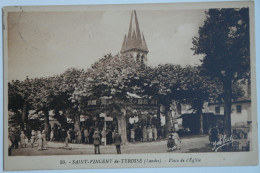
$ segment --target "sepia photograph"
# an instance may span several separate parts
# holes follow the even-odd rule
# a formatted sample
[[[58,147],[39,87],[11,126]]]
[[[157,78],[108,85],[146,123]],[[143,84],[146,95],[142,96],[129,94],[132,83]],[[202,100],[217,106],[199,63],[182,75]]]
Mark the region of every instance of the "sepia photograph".
[[[255,68],[255,56],[253,2],[208,3],[162,4],[81,6],[4,7],[4,14],[4,120],[4,136],[5,170],[29,170],[38,168],[29,164],[12,166],[12,160],[27,162],[34,160],[51,158],[48,163],[53,166],[46,168],[42,164],[39,169],[59,169],[74,168],[79,165],[83,168],[112,167],[144,167],[157,166],[161,167],[184,166],[216,165],[217,157],[211,161],[204,161],[213,154],[223,159],[230,157],[229,161],[222,165],[236,165],[237,156],[247,155],[245,165],[258,164]],[[176,161],[181,165],[170,165]],[[74,156],[81,157],[77,160]],[[57,157],[57,161],[51,162]]]

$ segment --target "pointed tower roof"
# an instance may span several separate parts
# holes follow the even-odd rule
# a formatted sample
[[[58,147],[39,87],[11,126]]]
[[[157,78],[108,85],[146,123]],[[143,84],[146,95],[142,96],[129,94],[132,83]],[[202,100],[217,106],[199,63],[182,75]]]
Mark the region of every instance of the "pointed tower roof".
[[[123,53],[133,49],[137,49],[141,51],[147,52],[147,53],[149,52],[146,44],[145,39],[143,33],[141,36],[141,32],[139,26],[137,15],[135,10],[131,12],[131,16],[129,28],[127,38],[126,35],[125,35],[121,50],[120,52]]]
[[[125,34],[124,40],[122,46],[121,51],[125,51],[126,49],[126,44],[127,36]]]
[[[143,32],[142,34],[142,38],[143,36],[142,41],[142,49],[147,51],[148,53],[148,50],[145,39]]]

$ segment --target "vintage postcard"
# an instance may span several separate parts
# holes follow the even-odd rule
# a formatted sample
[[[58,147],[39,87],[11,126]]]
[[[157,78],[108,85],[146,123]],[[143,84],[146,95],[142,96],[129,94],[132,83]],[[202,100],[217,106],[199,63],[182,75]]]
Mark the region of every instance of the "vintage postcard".
[[[71,6],[35,6],[3,7],[4,59],[4,170],[78,169],[103,168],[165,167],[210,166],[229,166],[258,165],[256,93],[254,1],[240,2],[190,3],[155,4],[109,5]]]

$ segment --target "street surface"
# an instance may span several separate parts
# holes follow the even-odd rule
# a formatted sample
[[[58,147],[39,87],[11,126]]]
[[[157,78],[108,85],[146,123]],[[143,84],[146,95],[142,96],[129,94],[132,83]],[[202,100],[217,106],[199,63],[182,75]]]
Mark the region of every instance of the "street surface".
[[[37,147],[31,148],[32,147],[26,148],[12,149],[12,156],[28,156],[49,155],[87,155],[94,154],[94,146],[91,144],[68,144],[73,149],[67,149],[63,148],[66,144],[59,142],[48,142],[47,150],[38,151]],[[121,146],[121,154],[131,154],[154,153],[167,153],[167,139],[150,142],[138,142],[130,143]],[[198,135],[194,136],[188,136],[181,138],[181,149],[174,152],[179,153],[202,152],[214,152],[209,144],[208,137],[207,135]],[[101,154],[116,154],[116,147],[113,145],[109,145],[105,146],[100,146]]]

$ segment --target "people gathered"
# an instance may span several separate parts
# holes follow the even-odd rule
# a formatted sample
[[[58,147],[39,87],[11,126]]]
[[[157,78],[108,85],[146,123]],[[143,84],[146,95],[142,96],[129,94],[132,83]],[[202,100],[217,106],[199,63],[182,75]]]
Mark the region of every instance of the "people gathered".
[[[116,146],[116,150],[117,154],[121,154],[122,135],[119,130],[117,126],[111,128],[111,126],[107,128],[98,128],[95,126],[86,127],[86,126],[74,129],[73,127],[62,128],[62,127],[58,125],[54,125],[47,130],[40,130],[45,128],[44,127],[22,130],[21,131],[19,127],[13,130],[10,130],[8,138],[9,140],[10,156],[11,154],[11,149],[20,148],[35,148],[34,150],[42,151],[48,149],[48,145],[50,146],[54,143],[63,143],[65,147],[64,148],[72,149],[74,146],[69,144],[84,144],[88,145],[90,144],[94,145],[94,154],[101,154],[100,148],[101,149],[100,145],[106,146],[107,145],[112,145]],[[127,138],[128,142],[149,142],[158,140],[158,133],[157,129],[155,125],[151,125],[133,124],[129,129]]]

